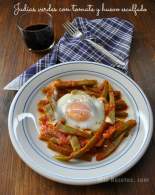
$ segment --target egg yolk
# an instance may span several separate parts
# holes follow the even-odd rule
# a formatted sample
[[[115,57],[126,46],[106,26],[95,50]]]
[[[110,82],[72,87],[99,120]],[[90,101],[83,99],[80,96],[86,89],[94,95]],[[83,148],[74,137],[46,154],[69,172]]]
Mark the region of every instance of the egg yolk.
[[[70,104],[69,104],[66,111],[67,116],[72,119],[76,121],[85,121],[90,118],[91,114],[91,110],[89,106],[88,105],[81,102],[74,102]]]

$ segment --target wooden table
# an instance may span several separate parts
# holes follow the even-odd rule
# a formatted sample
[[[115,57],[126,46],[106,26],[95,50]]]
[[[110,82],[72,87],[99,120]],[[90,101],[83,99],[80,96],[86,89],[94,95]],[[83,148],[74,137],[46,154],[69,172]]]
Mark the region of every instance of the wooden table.
[[[42,177],[29,168],[19,157],[13,148],[8,134],[7,119],[9,108],[15,93],[12,91],[4,91],[3,87],[10,81],[23,71],[27,67],[38,60],[42,56],[28,52],[16,27],[17,17],[13,15],[13,2],[5,0],[0,2],[0,66],[0,195],[9,195],[13,194],[20,195],[33,195],[37,194],[41,195],[56,194],[66,195],[87,194],[91,195],[108,194],[146,194],[148,195],[155,194],[155,173],[154,169],[155,163],[155,157],[154,153],[155,149],[155,134],[147,151],[139,163],[121,177],[119,178],[135,179],[137,182],[121,182],[121,180],[115,183],[114,182],[104,183],[92,186],[79,187],[60,184]],[[141,13],[136,16],[131,13],[104,12],[100,14],[100,17],[104,17],[117,16],[129,20],[135,25],[135,29],[129,64],[131,74],[133,78],[145,92],[151,104],[153,112],[155,113],[155,1],[139,0],[141,1],[135,0],[134,3],[143,4],[148,10],[147,12]],[[61,25],[68,19],[71,20],[76,16],[81,16],[89,18],[96,18],[95,14],[90,12],[88,13],[62,12],[64,13],[54,13],[54,22],[55,40],[58,40],[64,31]],[[60,1],[62,0],[45,1],[37,0],[35,1],[31,0],[22,2],[27,2],[31,7],[46,7],[50,2],[55,8],[64,7],[69,7],[72,1],[66,0]],[[128,7],[132,4],[130,0],[110,0],[105,3],[106,7]],[[73,0],[72,3],[84,8],[88,4],[93,4],[96,6],[100,6],[102,1]],[[144,182],[138,182],[138,178],[146,180]],[[19,1],[13,1],[14,3]]]

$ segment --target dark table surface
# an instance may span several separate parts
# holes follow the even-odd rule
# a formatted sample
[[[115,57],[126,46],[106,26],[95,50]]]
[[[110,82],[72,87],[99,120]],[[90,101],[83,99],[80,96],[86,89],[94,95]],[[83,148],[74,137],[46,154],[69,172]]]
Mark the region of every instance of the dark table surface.
[[[18,156],[12,146],[8,132],[7,120],[9,108],[15,94],[13,91],[4,91],[3,87],[10,81],[23,71],[27,67],[38,60],[43,55],[28,52],[16,27],[17,17],[13,15],[13,5],[19,1],[0,0],[0,5],[0,194],[4,194],[8,195],[13,194],[20,195],[41,194],[59,194],[63,195],[74,194],[87,194],[91,195],[108,194],[146,194],[148,195],[155,194],[155,173],[154,169],[155,161],[155,157],[154,153],[155,149],[155,136],[153,133],[153,138],[147,151],[140,161],[130,170],[128,172],[121,176],[121,178],[135,179],[137,182],[118,182],[114,183],[110,182],[91,186],[86,186],[82,187],[78,186],[71,186],[58,183],[55,182],[42,177],[29,168]],[[144,91],[150,102],[153,112],[155,112],[155,1],[151,0],[136,0],[132,3],[143,4],[146,9],[147,7],[147,12],[141,12],[135,17],[133,13],[109,12],[100,13],[100,17],[108,17],[117,16],[129,20],[135,25],[135,29],[131,51],[129,67],[132,77]],[[62,7],[69,7],[71,3],[84,7],[88,4],[92,4],[99,7],[103,1],[83,0],[75,0],[71,1],[67,0],[54,0],[50,1],[34,0],[22,1],[21,5],[27,3],[32,7],[47,7],[48,3],[52,3],[52,6],[57,8]],[[62,25],[67,19],[71,20],[77,16],[81,16],[89,18],[96,18],[95,14],[90,12],[85,13],[81,12],[76,13],[70,12],[65,12],[61,13],[57,12],[53,14],[54,22],[54,26],[55,40],[58,40],[64,32]],[[109,0],[105,2],[105,7],[131,7],[131,0]],[[142,182],[138,182],[139,179],[145,180]]]

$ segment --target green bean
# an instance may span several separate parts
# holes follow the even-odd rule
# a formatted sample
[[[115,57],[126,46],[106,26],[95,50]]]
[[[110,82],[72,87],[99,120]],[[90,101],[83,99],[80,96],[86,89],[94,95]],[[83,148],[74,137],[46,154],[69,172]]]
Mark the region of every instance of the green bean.
[[[69,140],[71,145],[73,149],[73,151],[76,151],[80,149],[81,147],[80,148],[79,138],[78,140],[77,136],[71,136]]]
[[[109,88],[108,86],[109,90],[108,89],[109,93],[109,108],[108,115],[106,117],[105,121],[111,124],[114,124],[115,122],[115,102],[114,93],[111,85],[110,84],[109,82]]]
[[[91,136],[91,130],[90,132],[82,130],[77,129],[67,125],[60,123],[59,125],[58,123],[57,129],[62,132],[68,134],[79,136],[86,138],[90,138]]]
[[[102,160],[109,155],[119,146],[125,135],[125,132],[124,132],[114,140],[113,140],[112,144],[110,141],[109,144],[106,145],[106,148],[103,148],[103,151],[98,153],[96,156],[96,160],[98,161]]]

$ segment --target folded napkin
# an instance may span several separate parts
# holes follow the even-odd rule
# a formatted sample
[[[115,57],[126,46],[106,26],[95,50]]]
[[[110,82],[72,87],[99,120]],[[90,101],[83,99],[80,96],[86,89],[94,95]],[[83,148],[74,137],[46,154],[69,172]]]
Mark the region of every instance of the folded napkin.
[[[100,63],[117,68],[127,74],[128,68],[128,60],[130,48],[133,32],[133,25],[129,22],[125,20],[114,17],[115,18],[107,18],[101,19],[89,20],[85,18],[78,17],[73,20],[73,24],[81,31],[83,32],[86,38],[90,39],[99,44],[109,51],[115,56],[121,60],[125,62],[125,66],[113,64],[107,57],[102,54],[89,44],[86,40],[76,39],[72,37],[66,32],[64,35],[49,53],[42,58],[36,63],[32,65],[20,75],[8,84],[4,89],[11,90],[17,90],[31,77],[42,70],[55,64],[64,62],[73,61],[91,61]]]

